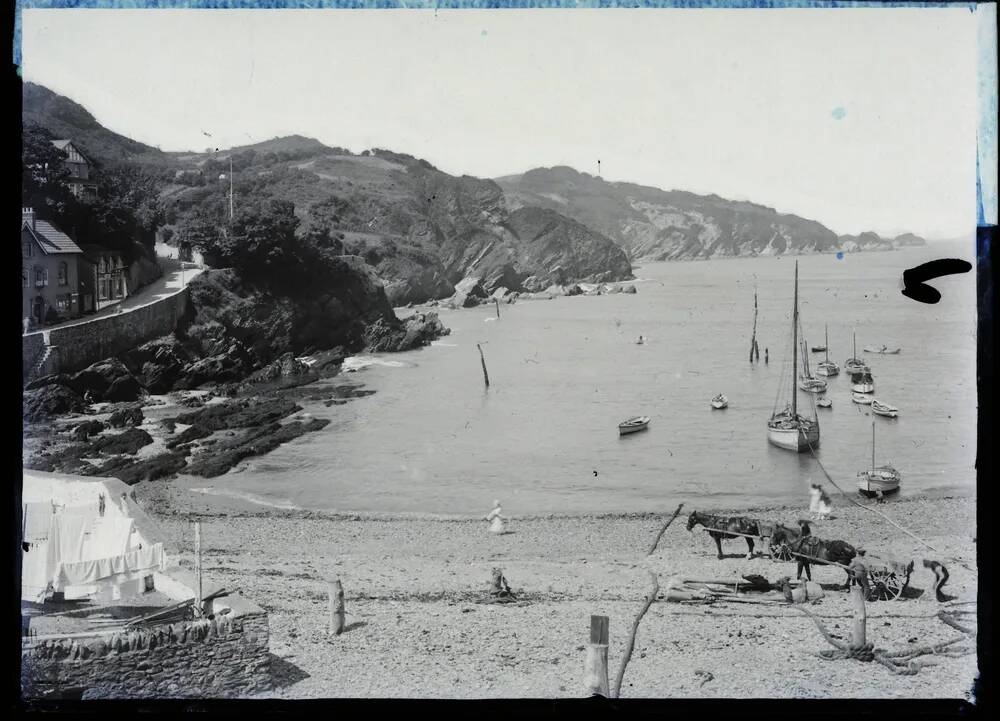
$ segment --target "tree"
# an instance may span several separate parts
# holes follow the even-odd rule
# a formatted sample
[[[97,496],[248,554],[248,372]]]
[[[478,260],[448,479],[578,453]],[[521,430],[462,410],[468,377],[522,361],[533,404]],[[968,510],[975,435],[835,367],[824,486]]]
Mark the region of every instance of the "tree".
[[[66,163],[68,156],[66,152],[54,146],[52,133],[38,125],[28,125],[23,128],[22,139],[22,206],[34,208],[39,216],[52,220],[58,220],[74,203],[74,199],[69,189],[68,182],[70,172]]]

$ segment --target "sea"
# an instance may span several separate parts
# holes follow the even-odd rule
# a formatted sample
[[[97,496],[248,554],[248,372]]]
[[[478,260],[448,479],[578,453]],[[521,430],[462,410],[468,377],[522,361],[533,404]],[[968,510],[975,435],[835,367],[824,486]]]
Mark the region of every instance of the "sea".
[[[976,421],[976,272],[932,280],[943,297],[933,306],[901,295],[903,270],[939,257],[958,257],[975,264],[975,247],[971,244],[936,244],[894,251],[645,263],[635,267],[637,293],[527,300],[493,306],[437,311],[451,334],[418,351],[352,357],[340,375],[322,383],[360,385],[376,393],[334,406],[303,402],[304,411],[331,421],[323,431],[307,434],[216,479],[180,478],[191,491],[231,496],[283,508],[446,517],[482,517],[498,500],[509,517],[669,511],[682,501],[689,507],[735,509],[807,502],[810,483],[821,483],[836,502],[837,494],[819,464],[845,492],[855,494],[857,472],[871,466],[874,422],[876,464],[891,463],[903,475],[899,496],[975,495]],[[822,345],[828,327],[830,358],[841,366],[841,375],[827,379],[832,408],[814,408],[815,396],[799,391],[799,407],[818,416],[822,439],[816,453],[795,454],[769,445],[765,427],[778,399],[791,395],[793,276],[798,261],[801,324],[808,346]],[[844,361],[852,355],[852,333],[856,333],[858,354],[872,367],[876,398],[901,409],[896,420],[872,415],[869,407],[853,404]],[[651,417],[648,430],[620,438],[617,424],[637,414]],[[749,363],[755,290],[758,302],[757,335],[761,361]],[[863,353],[867,345],[901,347],[898,356]],[[709,401],[719,392],[729,397],[728,409],[712,410]],[[489,373],[489,388],[485,387],[479,347]],[[809,352],[813,368],[826,355]]]

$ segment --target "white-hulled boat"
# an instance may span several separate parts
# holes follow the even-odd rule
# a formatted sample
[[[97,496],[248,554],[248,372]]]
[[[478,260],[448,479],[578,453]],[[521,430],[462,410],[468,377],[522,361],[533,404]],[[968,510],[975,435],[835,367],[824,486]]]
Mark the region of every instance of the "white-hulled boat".
[[[852,395],[852,402],[862,405],[870,405],[873,400],[871,396],[865,394],[854,392]]]
[[[828,408],[832,407],[832,401],[828,398],[823,397],[818,399],[817,399],[817,407]]]
[[[872,468],[858,473],[858,488],[860,493],[867,496],[873,496],[879,493],[885,494],[898,491],[901,479],[901,474],[889,464],[875,467],[875,427],[874,420],[872,425],[873,433]]]
[[[711,404],[712,408],[717,409],[725,409],[728,405],[728,400],[725,395],[719,394],[711,400]]]
[[[791,381],[791,401],[779,412],[777,403],[767,424],[767,436],[770,443],[780,448],[800,452],[817,447],[820,441],[820,430],[817,418],[809,418],[798,413],[796,378],[797,374],[798,342],[798,268],[796,260],[795,269],[795,286],[792,325],[793,330],[791,347],[793,358]]]
[[[878,415],[893,418],[898,417],[899,409],[891,405],[883,403],[877,400],[873,399],[871,403],[872,412]]]
[[[839,374],[839,366],[834,362],[829,359],[828,345],[822,347],[826,354],[825,360],[820,362],[817,367],[816,373],[820,376],[832,377]],[[828,344],[828,328],[825,325],[825,342]]]
[[[901,352],[901,348],[897,348],[891,349],[884,345],[880,348],[872,346],[864,347],[864,352],[882,354],[897,354]]]
[[[856,333],[852,333],[853,356],[845,361],[844,367],[845,372],[856,372],[866,367],[865,362],[856,356]]]
[[[647,416],[640,416],[627,419],[627,420],[619,424],[619,431],[620,435],[626,435],[647,429],[651,418]]]
[[[858,393],[874,393],[874,381],[870,370],[867,366],[862,369],[851,373],[851,390]]]
[[[827,385],[826,381],[812,376],[808,363],[808,355],[806,352],[806,344],[804,338],[802,344],[802,353],[803,373],[800,377],[798,385],[804,391],[812,393],[824,393],[827,389]]]

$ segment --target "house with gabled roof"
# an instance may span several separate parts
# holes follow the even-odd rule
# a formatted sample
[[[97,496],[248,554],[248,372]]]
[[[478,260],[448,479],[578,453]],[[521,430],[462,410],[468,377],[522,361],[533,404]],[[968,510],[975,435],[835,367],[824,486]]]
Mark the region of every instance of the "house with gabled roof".
[[[93,163],[68,139],[58,139],[50,142],[57,148],[67,153],[66,165],[70,173],[68,184],[70,191],[78,198],[85,198],[96,194],[96,184],[91,178],[91,171]]]
[[[82,249],[72,239],[53,224],[37,218],[32,208],[22,208],[21,244],[22,256],[22,317],[30,320],[30,325],[38,326],[47,321],[64,320],[94,310],[93,273]]]

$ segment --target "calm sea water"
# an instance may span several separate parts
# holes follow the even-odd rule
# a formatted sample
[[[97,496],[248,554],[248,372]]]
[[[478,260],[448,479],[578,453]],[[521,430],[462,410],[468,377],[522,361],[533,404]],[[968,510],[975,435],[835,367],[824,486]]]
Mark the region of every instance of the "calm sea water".
[[[362,383],[377,393],[339,407],[307,406],[304,410],[332,421],[324,431],[304,436],[215,480],[180,479],[190,487],[282,505],[314,509],[468,515],[486,513],[495,498],[514,517],[545,513],[661,511],[680,503],[730,507],[805,501],[810,482],[826,482],[812,456],[777,449],[766,442],[766,423],[775,403],[783,368],[789,378],[794,257],[647,264],[636,269],[639,294],[529,301],[501,306],[501,321],[492,307],[440,312],[453,334],[418,352],[353,358],[357,372],[343,374],[329,383]],[[821,345],[827,323],[832,358],[839,364],[852,355],[851,332],[857,331],[858,355],[871,363],[877,398],[901,408],[898,420],[875,417],[878,463],[891,462],[903,475],[901,494],[975,493],[976,411],[975,277],[973,273],[936,280],[944,299],[935,306],[920,304],[899,294],[902,270],[943,255],[974,261],[974,247],[935,245],[905,251],[800,257],[800,313],[809,345]],[[871,463],[872,415],[850,400],[849,375],[828,379],[832,409],[819,409],[822,463],[844,489],[853,492],[856,473]],[[754,286],[758,290],[760,365],[748,364]],[[639,413],[652,418],[649,430],[620,439],[616,424]],[[863,345],[902,346],[901,355],[863,354]],[[483,344],[492,387],[485,391],[476,343]],[[720,391],[730,398],[727,410],[711,410],[709,400]],[[800,392],[800,400],[808,409],[812,396]],[[823,354],[810,354],[814,366]]]

